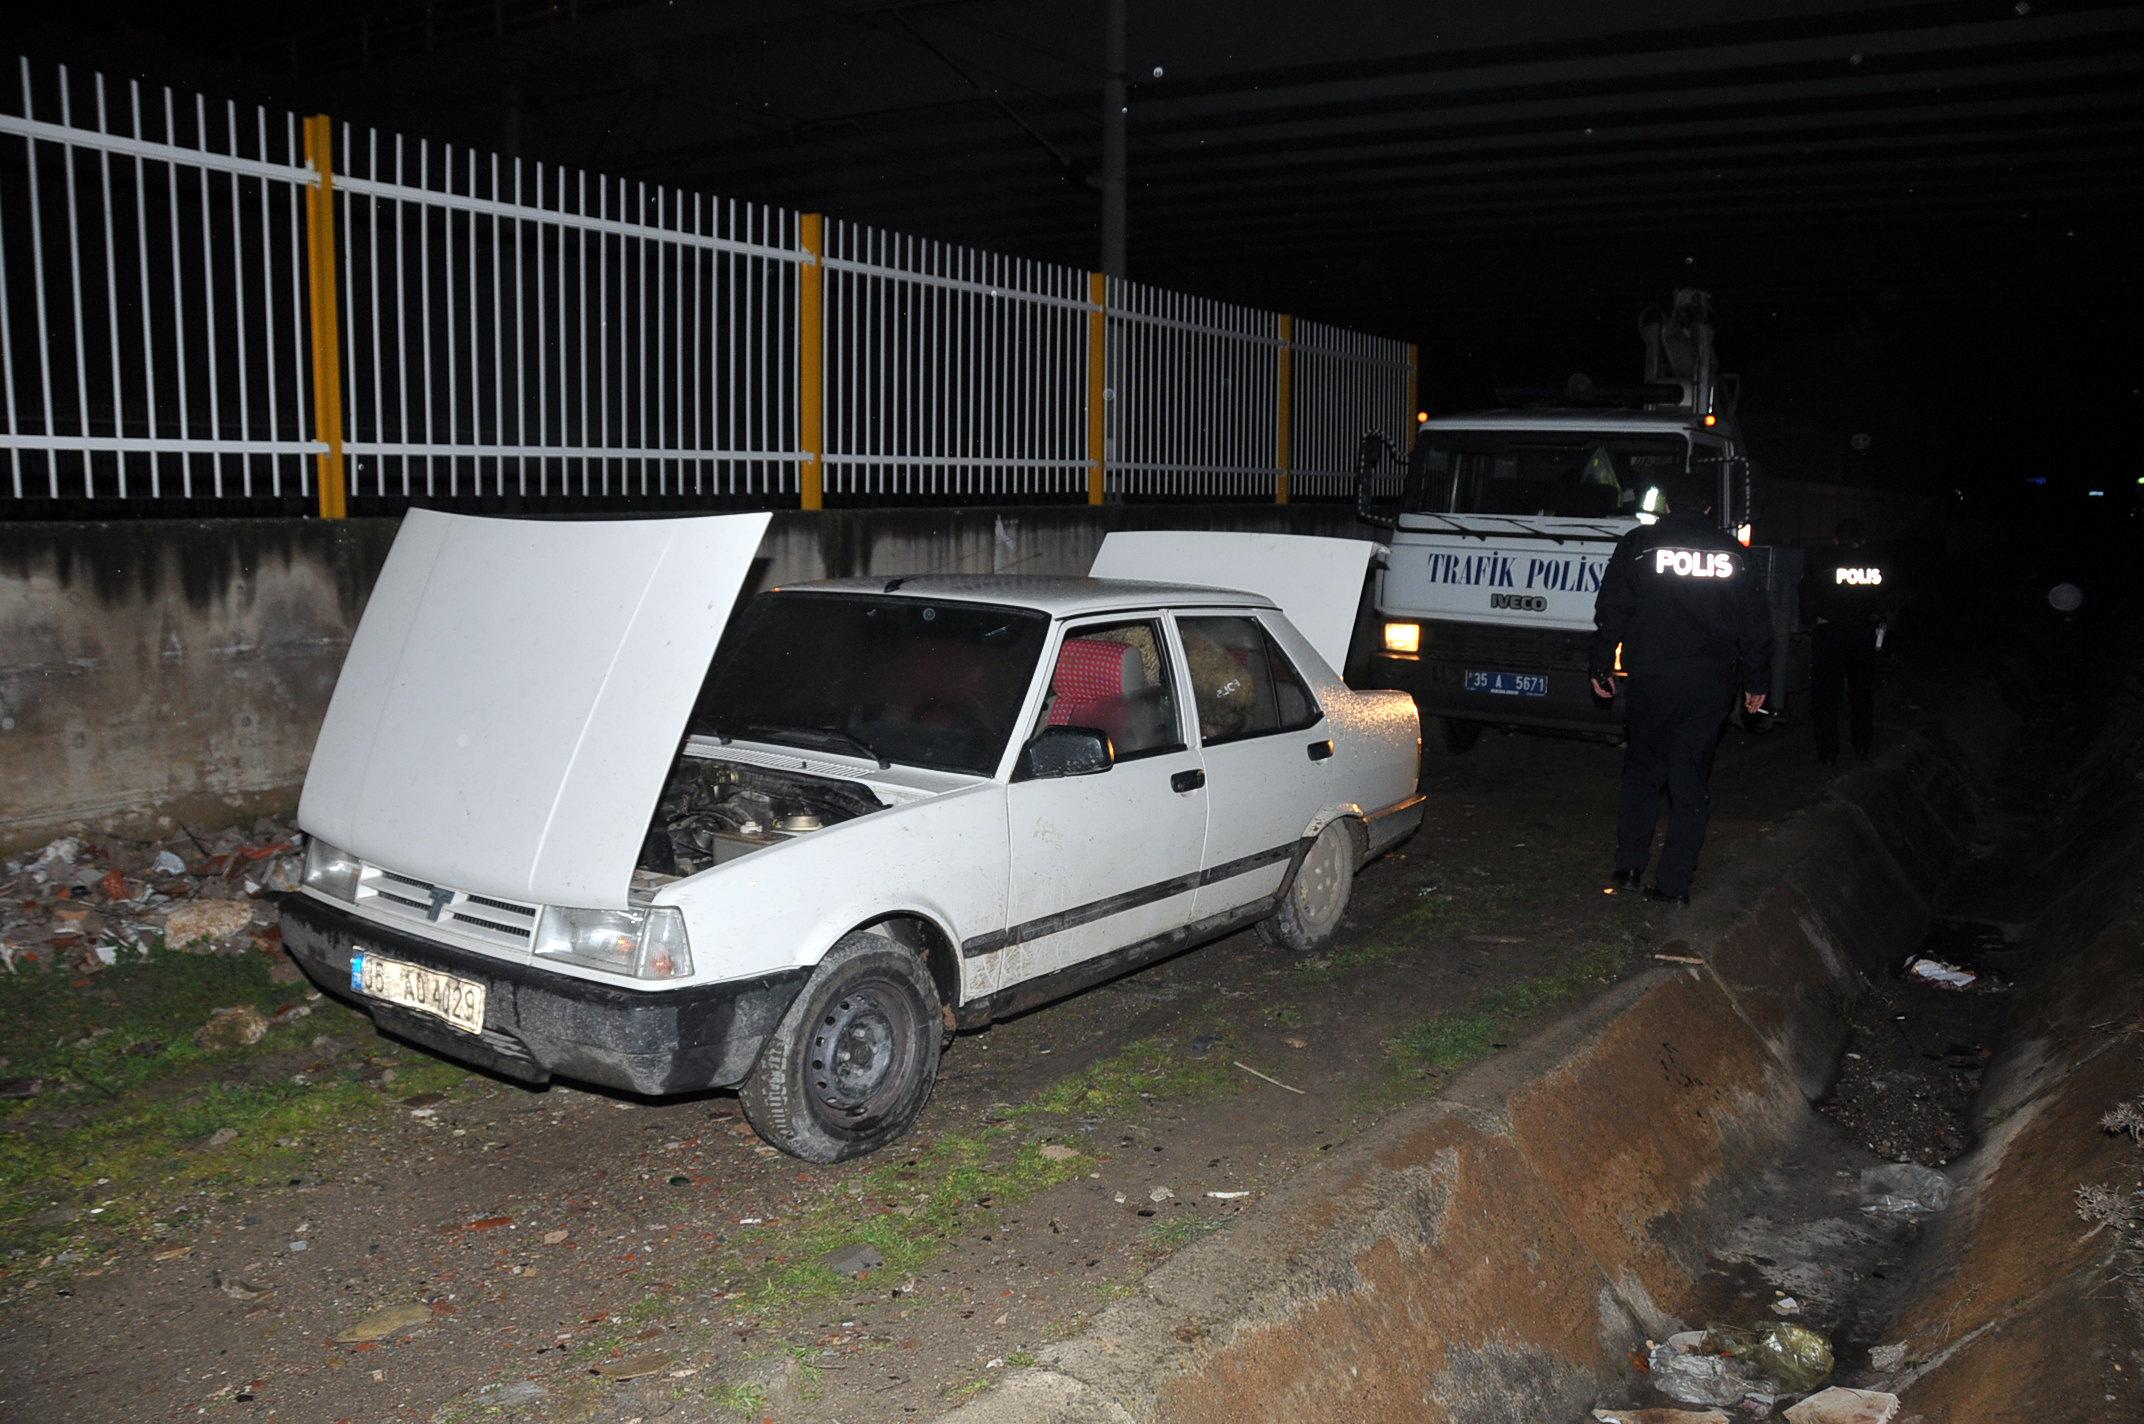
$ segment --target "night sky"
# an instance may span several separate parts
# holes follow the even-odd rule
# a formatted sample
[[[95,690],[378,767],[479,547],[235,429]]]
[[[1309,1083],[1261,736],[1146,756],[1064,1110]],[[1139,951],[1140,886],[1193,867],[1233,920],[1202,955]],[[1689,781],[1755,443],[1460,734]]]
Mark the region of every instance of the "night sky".
[[[1606,384],[1636,379],[1638,311],[1683,284],[1713,291],[1726,367],[1744,377],[1744,413],[1759,458],[1777,474],[1961,490],[2000,507],[2042,474],[2054,488],[2137,487],[2144,187],[2144,7],[2065,0],[1933,0],[1888,4],[1626,0],[1618,4],[1130,1],[1129,276],[1420,342],[1425,404],[1447,411],[1490,402],[1498,386],[1557,385],[1578,369]],[[64,7],[8,7],[20,51],[587,168],[829,213],[1025,256],[1096,266],[1103,0],[646,2],[196,6],[86,0]]]

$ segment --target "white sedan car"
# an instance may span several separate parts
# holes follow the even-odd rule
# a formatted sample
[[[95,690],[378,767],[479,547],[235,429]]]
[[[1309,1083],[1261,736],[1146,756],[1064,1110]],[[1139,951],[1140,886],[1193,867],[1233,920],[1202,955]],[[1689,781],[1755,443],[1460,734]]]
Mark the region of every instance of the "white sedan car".
[[[407,516],[352,644],[314,753],[298,817],[309,839],[303,888],[283,905],[284,943],[318,983],[364,1007],[380,1028],[457,1060],[533,1084],[557,1075],[651,1095],[738,1086],[754,1127],[780,1149],[822,1163],[869,1152],[908,1130],[929,1097],[947,1031],[975,1027],[1251,924],[1298,952],[1316,948],[1338,925],[1357,868],[1419,824],[1417,714],[1405,693],[1351,691],[1338,676],[1372,546],[1354,541],[1185,533],[1110,535],[1089,578],[962,576],[855,578],[783,588],[751,599],[714,657],[765,527],[766,515],[586,523],[482,519],[418,511]]]

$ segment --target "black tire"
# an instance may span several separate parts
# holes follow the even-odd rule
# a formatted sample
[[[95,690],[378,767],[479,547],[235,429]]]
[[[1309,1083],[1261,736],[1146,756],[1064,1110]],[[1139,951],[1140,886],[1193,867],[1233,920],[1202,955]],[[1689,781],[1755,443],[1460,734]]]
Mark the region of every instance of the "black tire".
[[[1338,929],[1350,899],[1359,850],[1355,832],[1344,817],[1328,823],[1315,838],[1273,912],[1257,926],[1265,941],[1300,955],[1313,955],[1329,943]]]
[[[830,950],[774,1030],[740,1093],[746,1117],[767,1142],[786,1153],[816,1163],[834,1163],[870,1153],[905,1134],[919,1116],[935,1085],[942,1043],[941,1002],[927,967],[915,952],[879,935],[859,931],[845,937]]]
[[[1484,729],[1484,724],[1474,721],[1432,716],[1422,718],[1421,729],[1422,745],[1425,758],[1437,755],[1462,755],[1472,750],[1478,742]]]

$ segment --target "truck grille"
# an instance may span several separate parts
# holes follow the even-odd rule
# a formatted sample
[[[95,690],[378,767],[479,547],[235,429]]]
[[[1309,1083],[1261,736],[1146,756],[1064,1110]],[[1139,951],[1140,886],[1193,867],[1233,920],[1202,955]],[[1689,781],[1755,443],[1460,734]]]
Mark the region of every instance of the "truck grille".
[[[506,949],[526,950],[531,943],[540,908],[428,882],[366,862],[356,903],[380,914],[419,923],[441,925]]]
[[[1586,670],[1590,651],[1590,634],[1552,629],[1517,629],[1492,625],[1425,620],[1422,624],[1422,659],[1464,664],[1469,669],[1482,671],[1545,669]]]

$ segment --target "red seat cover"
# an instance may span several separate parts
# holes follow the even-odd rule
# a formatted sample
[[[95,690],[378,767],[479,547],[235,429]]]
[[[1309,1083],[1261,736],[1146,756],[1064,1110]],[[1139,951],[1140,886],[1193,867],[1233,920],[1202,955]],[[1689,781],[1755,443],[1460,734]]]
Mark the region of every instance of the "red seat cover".
[[[1124,667],[1127,654],[1136,655],[1126,644],[1102,640],[1073,638],[1064,642],[1052,679],[1053,700],[1046,721],[1047,725],[1099,726],[1102,711],[1121,698],[1124,692]]]

